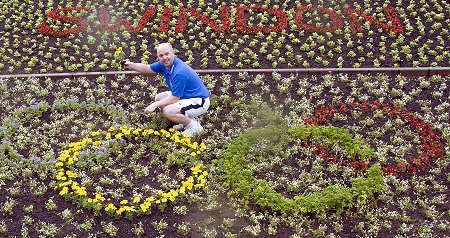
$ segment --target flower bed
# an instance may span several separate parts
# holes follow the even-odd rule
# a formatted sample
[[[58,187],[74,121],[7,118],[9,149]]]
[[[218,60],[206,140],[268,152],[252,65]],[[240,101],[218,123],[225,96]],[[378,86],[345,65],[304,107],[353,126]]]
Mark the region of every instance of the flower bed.
[[[447,48],[450,23],[447,1],[438,0],[424,4],[417,0],[405,2],[334,1],[318,4],[308,2],[302,3],[294,1],[271,1],[267,2],[249,1],[242,4],[234,1],[225,6],[219,1],[197,3],[170,1],[163,5],[159,2],[135,1],[119,1],[113,0],[105,4],[75,1],[69,4],[47,6],[46,2],[21,3],[15,8],[12,3],[6,3],[0,18],[1,61],[0,66],[1,74],[20,73],[73,72],[118,70],[121,66],[114,60],[113,53],[118,47],[122,47],[127,57],[134,61],[151,62],[155,59],[155,47],[162,42],[171,42],[179,56],[196,69],[270,68],[371,67],[423,67],[448,66],[450,54]]]
[[[208,146],[201,154],[192,157],[189,150],[166,137],[152,136],[144,140],[122,137],[123,142],[111,134],[111,141],[106,138],[108,128],[113,127],[120,134],[122,125],[132,125],[137,128],[169,131],[171,124],[160,114],[148,116],[135,113],[134,109],[147,105],[156,93],[164,90],[163,79],[124,75],[95,77],[0,79],[0,166],[0,234],[10,236],[51,237],[125,236],[174,237],[214,236],[219,237],[295,237],[358,236],[362,237],[397,236],[444,236],[449,232],[448,191],[450,122],[448,117],[450,78],[441,76],[415,77],[376,75],[339,75],[309,76],[293,74],[260,74],[243,73],[231,75],[200,75],[213,94],[209,115],[199,118],[205,130],[195,141],[204,142]],[[209,172],[203,189],[187,193],[166,204],[163,211],[157,206],[149,206],[150,215],[123,212],[118,216],[117,210],[143,203],[147,197],[158,194],[158,190],[169,192],[180,188],[197,163],[203,163],[202,169]],[[55,166],[63,151],[71,149],[70,143],[82,142],[85,137],[101,145],[89,144],[79,150],[77,165],[64,165],[65,176],[76,174],[77,187],[86,187],[87,200],[72,201],[73,197],[60,194],[62,190],[56,190],[58,171]],[[243,149],[238,143],[252,132],[254,145],[249,148],[245,159],[230,154],[231,160],[244,162],[236,178],[250,176],[255,189],[247,196],[236,189],[241,185],[227,186],[224,170],[214,161],[220,161],[230,145]],[[374,193],[363,184],[379,181],[381,168],[410,162],[410,158],[434,150],[443,152],[443,157],[431,155],[423,171],[393,174],[386,171],[382,176],[384,189]],[[268,135],[257,135],[273,124],[277,125],[273,138]],[[98,201],[106,199],[97,215],[89,199]],[[378,175],[371,177],[367,172],[370,166],[380,163]],[[117,208],[113,217],[105,216],[109,201]],[[315,150],[316,145],[322,145],[324,150]],[[376,101],[380,102],[378,109],[373,110]],[[333,116],[324,112],[335,109]],[[343,195],[337,201],[333,194]],[[357,168],[353,162],[361,162]]]

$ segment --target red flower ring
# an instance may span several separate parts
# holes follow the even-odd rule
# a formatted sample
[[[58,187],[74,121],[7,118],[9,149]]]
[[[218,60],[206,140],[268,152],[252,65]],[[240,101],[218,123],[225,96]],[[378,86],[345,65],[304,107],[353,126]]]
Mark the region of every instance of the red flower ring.
[[[305,120],[306,124],[315,125],[322,125],[333,117],[337,113],[349,114],[353,111],[363,112],[367,112],[380,109],[391,118],[399,118],[408,124],[409,128],[417,132],[420,136],[422,153],[415,158],[413,157],[409,159],[407,163],[398,163],[394,165],[382,166],[382,170],[387,174],[397,175],[399,173],[403,173],[407,172],[414,173],[418,171],[423,171],[428,164],[434,159],[440,159],[444,157],[444,145],[442,142],[442,137],[436,134],[432,128],[432,124],[421,121],[419,117],[410,112],[408,109],[402,108],[388,104],[382,104],[377,101],[371,103],[367,102],[339,103],[338,105],[326,107],[322,106],[310,117]],[[316,153],[330,163],[337,163],[340,165],[349,165],[356,171],[364,171],[368,166],[365,162],[359,161],[352,161],[347,159],[337,162],[337,155],[330,153],[322,146],[316,146],[315,149]]]

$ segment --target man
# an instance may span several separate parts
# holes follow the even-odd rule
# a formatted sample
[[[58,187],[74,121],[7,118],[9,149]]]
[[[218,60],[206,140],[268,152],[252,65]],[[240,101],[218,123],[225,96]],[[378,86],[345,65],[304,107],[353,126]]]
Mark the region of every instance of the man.
[[[165,116],[176,124],[173,128],[180,131],[184,129],[183,133],[191,137],[203,130],[203,127],[194,118],[205,113],[208,109],[210,105],[209,92],[195,71],[183,61],[175,56],[172,46],[168,43],[162,43],[157,48],[157,56],[159,61],[149,65],[127,61],[123,62],[124,68],[133,70],[141,73],[150,74],[161,73],[164,75],[166,83],[170,91],[167,91],[157,94],[154,102],[145,108],[144,112],[149,113],[154,112],[156,108],[161,108]]]

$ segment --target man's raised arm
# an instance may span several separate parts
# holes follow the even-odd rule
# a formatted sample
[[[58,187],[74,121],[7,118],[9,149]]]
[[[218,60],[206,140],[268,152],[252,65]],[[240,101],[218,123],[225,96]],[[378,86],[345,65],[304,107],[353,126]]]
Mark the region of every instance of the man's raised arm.
[[[123,64],[123,67],[126,69],[133,70],[143,74],[155,74],[155,73],[150,67],[148,64],[138,63],[127,61],[126,60]]]

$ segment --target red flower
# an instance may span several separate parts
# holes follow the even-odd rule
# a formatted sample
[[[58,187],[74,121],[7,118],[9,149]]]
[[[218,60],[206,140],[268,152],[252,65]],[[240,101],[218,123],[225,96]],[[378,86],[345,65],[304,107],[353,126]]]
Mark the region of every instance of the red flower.
[[[160,26],[158,30],[161,33],[168,32],[170,27],[169,25],[170,19],[172,15],[172,10],[170,8],[166,7],[164,7],[163,13],[160,19]]]

